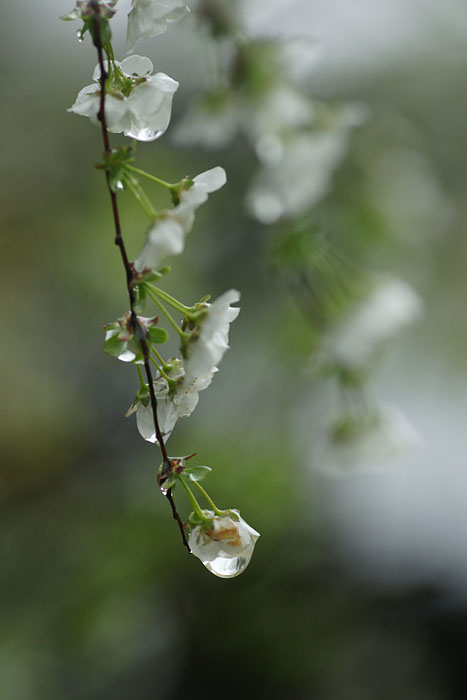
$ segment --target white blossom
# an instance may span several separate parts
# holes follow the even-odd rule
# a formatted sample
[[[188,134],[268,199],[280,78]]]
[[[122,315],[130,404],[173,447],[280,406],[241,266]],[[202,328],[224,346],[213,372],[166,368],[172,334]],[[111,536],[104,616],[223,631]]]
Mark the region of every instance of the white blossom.
[[[207,376],[219,363],[228,347],[229,326],[237,317],[240,311],[239,307],[229,306],[239,301],[240,293],[236,290],[232,289],[222,294],[213,304],[206,304],[207,313],[201,324],[199,332],[188,342],[187,359],[185,363],[185,373],[188,381],[192,381],[194,377]]]
[[[135,262],[135,269],[139,272],[148,269],[156,269],[166,256],[183,253],[184,246],[184,239],[193,226],[196,209],[202,204],[206,202],[209,194],[217,190],[226,183],[226,172],[222,167],[218,166],[195,176],[189,189],[182,189],[179,196],[179,203],[174,207],[161,213],[148,231],[143,250]]]
[[[179,222],[170,217],[165,218],[158,218],[148,231],[143,249],[139,256],[135,261],[134,266],[137,272],[141,272],[145,270],[157,269],[164,258],[170,255],[179,254],[183,252],[184,246],[184,234],[183,229]]]
[[[210,572],[222,578],[230,578],[238,575],[243,572],[250,562],[256,542],[261,535],[244,521],[238,510],[228,510],[225,515],[216,515],[211,511],[204,511],[205,515],[212,518],[212,525],[208,529],[202,524],[196,526],[191,530],[188,541],[191,553],[198,557]]]
[[[378,283],[367,298],[358,303],[345,319],[330,331],[323,344],[323,349],[327,363],[358,370],[368,364],[387,341],[395,334],[421,316],[423,306],[419,296],[408,284],[396,279],[385,279]]]
[[[227,90],[207,92],[179,123],[175,131],[175,139],[182,144],[201,144],[208,147],[217,148],[229,142],[239,131],[243,131],[255,148],[259,140],[265,135],[281,136],[290,129],[309,126],[313,120],[315,112],[313,102],[303,92],[300,85],[314,67],[319,52],[315,43],[306,38],[297,38],[279,42],[261,39],[250,44],[247,61],[253,76],[257,65],[260,76],[264,65],[268,66],[267,77],[260,86],[249,84],[249,70],[245,75],[243,84]]]
[[[208,195],[218,190],[225,185],[227,179],[225,170],[221,166],[217,166],[198,175],[193,178],[193,184],[187,189],[183,189],[180,194],[180,202],[170,213],[173,218],[181,223],[185,234],[189,233],[194,223],[194,214],[197,208],[207,201]]]
[[[128,16],[127,53],[131,52],[138,40],[153,38],[166,31],[168,23],[179,19],[185,15],[189,10],[184,0],[132,0],[131,10]]]
[[[198,144],[213,148],[221,147],[228,143],[240,129],[255,144],[266,133],[281,133],[288,129],[310,124],[314,114],[313,103],[293,85],[279,83],[265,94],[255,98],[248,94],[234,93],[217,94],[204,96],[179,123],[175,131],[175,137],[178,142],[185,145]]]
[[[323,443],[320,456],[316,455],[316,443],[312,449],[315,453],[312,463],[314,469],[330,476],[340,477],[361,474],[380,473],[392,469],[403,455],[409,454],[420,448],[423,442],[420,433],[405,414],[395,405],[379,401],[370,414],[362,417],[360,423],[355,419],[352,431],[346,436],[337,439],[332,435]]]
[[[188,417],[196,407],[199,399],[198,392],[208,387],[217,368],[215,368],[210,374],[203,377],[195,377],[188,381],[184,379],[178,383],[174,390],[169,391],[169,386],[165,378],[159,376],[154,382],[154,388],[157,401],[157,408],[158,420],[164,441],[168,440],[178,419],[182,417]],[[131,407],[127,414],[128,415],[136,411],[137,428],[141,436],[147,441],[153,443],[157,442],[152,408],[150,402],[146,405],[139,401],[137,404]],[[183,363],[179,360],[179,377],[185,377]],[[169,376],[175,380],[178,376],[172,371]]]
[[[286,138],[280,139],[276,136],[274,141],[265,144],[264,136],[257,143],[256,151],[263,163],[263,167],[256,176],[247,196],[247,205],[252,214],[263,223],[270,224],[283,217],[291,216],[296,217],[306,212],[322,198],[328,189],[333,172],[342,160],[347,150],[350,130],[362,122],[365,113],[362,105],[347,105],[326,127],[313,130],[299,131]]]
[[[166,130],[170,121],[173,96],[178,87],[179,83],[163,73],[152,74],[153,65],[149,58],[134,55],[125,58],[121,63],[115,60],[114,64],[121,75],[117,76],[112,74],[112,80],[106,85],[105,110],[108,131],[115,133],[121,133],[141,141],[151,141],[161,136]],[[79,115],[88,117],[98,125],[98,114],[100,107],[100,68],[97,64],[93,74],[94,84],[84,87],[79,93],[75,102],[69,110]],[[105,69],[109,69],[108,62]]]
[[[164,440],[170,437],[178,418],[189,416],[197,406],[200,392],[209,386],[214,375],[218,370],[217,366],[228,347],[229,324],[238,316],[240,309],[229,306],[239,300],[240,294],[235,290],[229,290],[211,304],[206,304],[206,316],[200,320],[200,329],[188,343],[186,360],[172,360],[173,367],[168,377],[179,382],[171,389],[166,379],[159,375],[154,382],[159,424]],[[157,441],[151,404],[137,400],[127,412],[127,416],[136,412],[138,430],[144,439],[153,443]]]

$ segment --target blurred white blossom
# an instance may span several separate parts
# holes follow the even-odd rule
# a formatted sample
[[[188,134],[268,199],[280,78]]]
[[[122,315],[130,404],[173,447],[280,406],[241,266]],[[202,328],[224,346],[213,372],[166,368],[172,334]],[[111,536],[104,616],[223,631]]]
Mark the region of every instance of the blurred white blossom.
[[[179,19],[190,11],[184,0],[132,0],[131,10],[128,16],[127,53],[130,53],[134,48],[138,40],[153,38],[166,31],[168,23]]]
[[[264,166],[257,174],[247,195],[247,205],[251,213],[264,224],[271,224],[283,217],[296,217],[302,215],[319,201],[327,191],[333,173],[346,154],[351,129],[361,124],[366,115],[366,108],[359,104],[350,104],[345,106],[322,128],[291,133],[288,137],[265,143],[264,138],[257,143],[257,153]]]
[[[347,474],[379,472],[390,469],[402,454],[420,448],[422,439],[418,431],[406,415],[397,407],[388,403],[378,402],[367,415],[348,420],[348,430],[337,435],[335,431],[330,433],[321,454],[316,456],[311,460],[314,468],[330,475],[341,476]],[[340,428],[344,427],[341,421]]]
[[[314,118],[314,103],[301,89],[298,84],[314,67],[318,53],[315,43],[305,37],[286,41],[258,40],[243,48],[239,62],[242,66],[242,83],[232,85],[227,89],[205,93],[180,122],[175,132],[175,137],[180,143],[188,145],[195,143],[216,149],[228,142],[241,130],[256,148],[257,141],[266,134],[281,135],[294,128],[309,126]]]
[[[396,279],[386,279],[379,282],[365,299],[356,304],[349,314],[329,332],[323,343],[323,350],[326,364],[356,370],[363,368],[371,362],[387,341],[396,333],[420,317],[422,313],[423,305],[419,296],[408,284]]]
[[[105,110],[108,131],[115,133],[121,133],[141,141],[152,141],[161,136],[166,130],[170,121],[173,96],[178,87],[179,83],[163,73],[152,75],[153,65],[149,58],[134,55],[126,58],[121,62],[114,61],[116,69],[111,72],[110,80],[106,87]],[[99,124],[97,116],[100,106],[100,68],[97,64],[93,74],[94,83],[83,88],[79,93],[75,102],[69,110],[79,115],[89,117],[95,124]],[[106,70],[109,70],[109,65],[106,61]]]
[[[223,578],[231,578],[243,572],[250,562],[256,542],[261,535],[244,521],[238,510],[228,510],[225,515],[216,515],[211,511],[204,511],[204,514],[213,519],[210,527],[200,524],[193,527],[190,533],[188,541],[191,553],[198,557],[207,569],[216,576]]]

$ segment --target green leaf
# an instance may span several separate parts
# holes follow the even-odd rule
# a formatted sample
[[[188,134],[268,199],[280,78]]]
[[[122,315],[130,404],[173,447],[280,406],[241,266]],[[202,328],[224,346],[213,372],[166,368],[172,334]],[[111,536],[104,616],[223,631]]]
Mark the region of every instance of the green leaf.
[[[124,341],[119,340],[118,334],[116,334],[111,337],[105,341],[104,346],[104,352],[114,357],[118,358],[121,353],[122,353],[125,343]]]
[[[152,327],[148,329],[151,342],[155,344],[159,344],[167,342],[169,335],[165,329],[157,327]]]
[[[175,485],[178,479],[178,475],[176,474],[171,474],[166,480],[162,481],[161,486],[163,489],[167,490]]]
[[[193,481],[200,481],[206,477],[213,470],[209,467],[205,466],[197,466],[193,467],[185,468],[184,473]]]

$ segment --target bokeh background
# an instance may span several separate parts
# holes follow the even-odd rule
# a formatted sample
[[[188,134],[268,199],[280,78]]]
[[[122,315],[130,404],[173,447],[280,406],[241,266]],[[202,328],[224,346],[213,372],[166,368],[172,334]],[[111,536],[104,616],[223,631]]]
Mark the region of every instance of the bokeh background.
[[[3,7],[0,51],[4,89],[0,115],[2,356],[0,696],[6,700],[181,699],[217,696],[309,700],[433,700],[465,697],[467,637],[467,466],[466,462],[467,358],[466,130],[467,4],[459,0],[350,0],[251,0],[244,11],[251,34],[313,36],[321,46],[321,57],[306,88],[322,99],[361,101],[369,106],[369,120],[353,134],[348,155],[336,172],[318,212],[357,266],[401,278],[415,288],[424,302],[425,316],[392,343],[369,383],[372,394],[401,408],[420,436],[416,446],[368,469],[329,470],[314,457],[316,430],[332,386],[310,370],[313,336],[270,257],[273,231],[249,218],[244,207],[245,187],[255,159],[242,138],[216,152],[176,145],[169,131],[160,141],[139,147],[139,164],[171,181],[222,163],[230,183],[200,211],[184,256],[176,260],[166,288],[187,302],[234,287],[242,291],[242,311],[231,332],[231,349],[191,420],[181,420],[169,443],[172,455],[197,451],[199,463],[214,467],[209,489],[220,506],[240,508],[245,519],[262,533],[251,566],[239,579],[215,579],[180,545],[179,534],[154,480],[159,458],[124,415],[136,389],[135,371],[102,354],[102,325],[122,314],[127,304],[103,178],[92,169],[101,152],[99,132],[88,121],[65,112],[90,76],[96,60],[89,42],[77,43],[75,25],[59,23],[58,17],[73,8],[63,0],[18,0]],[[209,54],[206,37],[188,17],[158,39],[137,46],[160,69],[180,81],[172,120],[176,126],[203,83]],[[139,254],[145,219],[127,195],[122,195],[123,225],[132,257]],[[116,52],[123,55],[126,2],[120,1],[120,18],[115,20]],[[179,494],[180,509],[185,517],[189,508]]]

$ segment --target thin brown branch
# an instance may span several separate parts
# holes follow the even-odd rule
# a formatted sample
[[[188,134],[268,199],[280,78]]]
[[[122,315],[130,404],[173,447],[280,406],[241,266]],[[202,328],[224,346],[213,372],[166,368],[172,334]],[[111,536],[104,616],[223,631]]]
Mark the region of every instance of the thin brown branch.
[[[163,470],[167,468],[170,461],[158,420],[157,405],[149,359],[149,352],[146,329],[140,324],[134,308],[135,302],[135,291],[133,285],[133,267],[129,260],[123,238],[117,200],[117,195],[110,186],[110,176],[106,171],[106,180],[111,200],[112,209],[115,228],[115,243],[119,248],[126,275],[126,283],[130,303],[131,325],[141,347],[150,396],[150,401],[153,415],[156,438],[162,455],[163,463]],[[104,52],[101,39],[100,10],[97,0],[90,0],[89,5],[94,14],[94,25],[93,42],[98,54],[98,61],[101,75],[100,79],[101,87],[98,117],[100,121],[105,153],[110,156],[111,149],[105,111],[106,84],[108,76],[104,61]],[[170,489],[165,494],[170,504],[174,518],[178,524],[181,533],[183,544],[189,549],[183,524],[174,502],[173,496]]]

